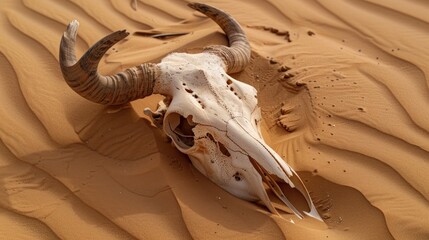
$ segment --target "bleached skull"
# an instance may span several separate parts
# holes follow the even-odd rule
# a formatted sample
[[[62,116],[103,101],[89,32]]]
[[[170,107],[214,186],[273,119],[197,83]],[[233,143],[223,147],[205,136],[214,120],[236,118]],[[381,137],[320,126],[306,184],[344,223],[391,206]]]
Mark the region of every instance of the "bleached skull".
[[[129,34],[124,31],[119,31],[109,35],[98,42],[77,62],[75,55],[75,42],[78,25],[77,21],[71,22],[63,36],[60,48],[60,64],[65,80],[77,93],[94,102],[113,105],[121,104],[156,93],[167,96],[156,113],[146,109],[145,113],[150,115],[155,124],[163,129],[172,140],[177,149],[189,156],[193,164],[199,171],[225,190],[238,197],[253,201],[261,200],[271,212],[278,213],[267,195],[267,188],[271,189],[280,200],[300,218],[306,215],[321,220],[303,183],[293,169],[273,150],[265,143],[260,132],[261,113],[257,103],[257,92],[252,86],[233,79],[227,73],[240,72],[250,61],[250,47],[246,37],[238,23],[229,14],[205,4],[194,3],[188,5],[212,18],[225,32],[229,40],[230,46],[211,46],[198,54],[176,53],[169,54],[158,64],[147,63],[131,68],[112,76],[102,76],[97,71],[98,63],[106,51],[117,42]],[[300,194],[301,203],[290,201],[286,193]]]

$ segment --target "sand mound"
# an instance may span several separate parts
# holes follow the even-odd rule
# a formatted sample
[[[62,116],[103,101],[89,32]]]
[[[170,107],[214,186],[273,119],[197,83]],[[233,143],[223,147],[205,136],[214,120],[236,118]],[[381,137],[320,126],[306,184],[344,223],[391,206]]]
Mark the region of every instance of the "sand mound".
[[[212,21],[186,7],[186,1],[128,1],[2,0],[0,4],[0,140],[0,236],[9,239],[294,239],[429,239],[429,174],[429,94],[428,5],[422,1],[387,0],[341,1],[204,1],[230,13],[241,23],[250,40],[253,52],[251,63],[246,70],[232,76],[257,88],[264,119],[264,134],[268,143],[298,171],[307,185],[326,226],[285,214],[284,219],[271,215],[264,206],[235,198],[212,183],[197,171],[142,114],[144,107],[155,107],[161,96],[154,96],[133,102],[131,106],[118,108],[106,107],[91,103],[74,93],[63,80],[58,63],[59,41],[67,23],[74,19],[80,20],[78,47],[79,56],[91,45],[110,32],[125,28],[133,34],[109,51],[100,67],[101,72],[110,73],[147,61],[156,62],[169,53],[175,51],[196,52],[208,44],[227,44],[224,36]]]

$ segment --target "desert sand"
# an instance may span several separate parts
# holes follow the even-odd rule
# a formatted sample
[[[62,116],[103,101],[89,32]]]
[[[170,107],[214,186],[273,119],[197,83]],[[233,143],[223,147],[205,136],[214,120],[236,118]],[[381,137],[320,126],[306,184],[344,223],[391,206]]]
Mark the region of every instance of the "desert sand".
[[[248,36],[252,49],[252,60],[246,70],[232,76],[257,88],[264,121],[263,131],[265,139],[302,177],[325,223],[321,224],[285,213],[281,217],[271,214],[263,205],[242,200],[230,195],[198,172],[191,164],[188,158],[173,147],[162,133],[142,114],[145,107],[155,108],[162,97],[156,95],[132,102],[130,106],[108,107],[89,102],[72,91],[63,80],[58,61],[59,42],[67,24],[74,19],[79,20],[78,57],[98,40],[112,31],[126,29],[132,34],[107,52],[99,71],[108,74],[145,62],[157,62],[170,52],[199,52],[204,46],[227,43],[225,36],[214,22],[186,6],[187,1],[175,0],[109,0],[90,1],[82,0],[0,0],[0,239],[289,239],[429,239],[429,27],[429,2],[422,0],[377,0],[319,1],[282,0],[202,1],[224,10],[238,20]],[[174,35],[159,37],[153,35],[165,33]]]

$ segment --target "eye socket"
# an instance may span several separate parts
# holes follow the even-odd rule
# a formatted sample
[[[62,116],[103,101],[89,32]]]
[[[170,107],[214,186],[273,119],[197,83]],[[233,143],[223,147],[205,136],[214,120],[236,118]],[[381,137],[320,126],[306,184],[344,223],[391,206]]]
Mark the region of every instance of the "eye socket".
[[[169,135],[179,147],[186,149],[188,149],[193,146],[194,146],[194,135],[195,137],[193,130],[192,130],[196,125],[192,120],[192,115],[190,115],[186,118],[181,115],[177,113],[172,113],[170,114],[169,114],[167,122],[169,130]]]

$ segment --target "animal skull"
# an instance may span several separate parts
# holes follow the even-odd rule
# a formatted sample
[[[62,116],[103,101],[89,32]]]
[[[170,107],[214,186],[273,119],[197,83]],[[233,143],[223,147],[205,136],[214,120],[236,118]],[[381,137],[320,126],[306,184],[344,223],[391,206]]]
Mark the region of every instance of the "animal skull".
[[[191,3],[190,7],[203,13],[214,20],[224,31],[229,39],[230,47],[222,46],[212,46],[197,54],[175,53],[169,54],[158,64],[145,63],[111,76],[102,76],[97,71],[98,62],[109,48],[129,34],[124,31],[117,31],[103,38],[87,51],[79,61],[76,60],[74,48],[78,25],[78,21],[72,21],[63,36],[60,47],[60,63],[64,78],[71,88],[84,97],[98,103],[116,105],[121,104],[156,93],[167,96],[156,112],[145,109],[145,113],[149,115],[157,126],[162,127],[164,131],[172,140],[177,149],[189,156],[193,164],[199,171],[225,190],[238,197],[252,201],[262,200],[271,212],[279,214],[268,197],[266,188],[271,189],[278,198],[301,219],[305,215],[321,220],[303,183],[293,169],[273,150],[265,143],[260,132],[261,113],[257,103],[257,91],[251,86],[234,79],[227,74],[241,71],[250,61],[250,47],[246,37],[238,23],[229,14],[205,4]],[[300,194],[305,206],[296,202],[289,201],[285,191],[294,191]]]

